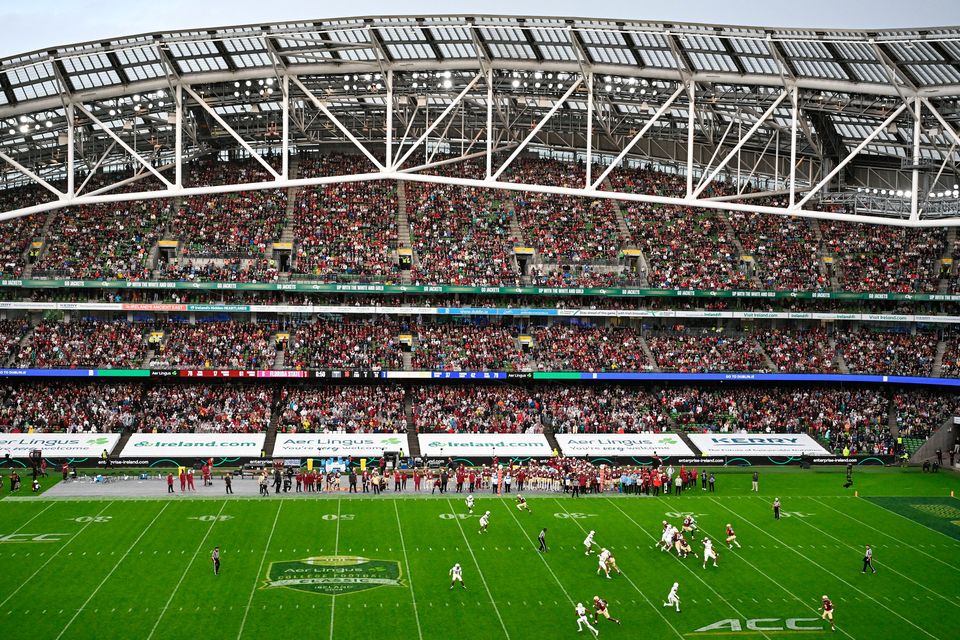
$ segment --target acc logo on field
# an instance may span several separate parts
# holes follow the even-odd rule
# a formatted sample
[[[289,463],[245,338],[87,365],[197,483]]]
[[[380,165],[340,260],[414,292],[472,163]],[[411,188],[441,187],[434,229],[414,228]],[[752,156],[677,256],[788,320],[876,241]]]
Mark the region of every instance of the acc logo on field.
[[[399,561],[375,560],[354,556],[317,556],[295,561],[271,562],[267,580],[263,588],[282,587],[328,595],[338,595],[368,590],[384,586],[403,586]]]

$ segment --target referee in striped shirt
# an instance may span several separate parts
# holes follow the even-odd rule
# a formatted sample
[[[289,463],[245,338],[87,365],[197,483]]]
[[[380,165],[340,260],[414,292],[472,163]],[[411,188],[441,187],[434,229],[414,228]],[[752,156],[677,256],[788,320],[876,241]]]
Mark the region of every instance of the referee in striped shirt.
[[[872,573],[877,573],[873,565],[873,553],[871,545],[867,544],[865,549],[862,573],[865,573],[868,567],[869,567]]]

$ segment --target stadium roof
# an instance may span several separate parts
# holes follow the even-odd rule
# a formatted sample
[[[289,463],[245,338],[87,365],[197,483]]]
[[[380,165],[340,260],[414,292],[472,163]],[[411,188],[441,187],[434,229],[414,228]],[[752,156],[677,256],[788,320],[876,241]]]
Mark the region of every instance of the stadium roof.
[[[28,175],[64,179],[74,133],[83,138],[86,170],[107,169],[121,157],[129,164],[132,152],[169,154],[185,123],[189,140],[179,150],[190,156],[224,149],[224,131],[246,135],[249,153],[283,117],[293,131],[283,147],[335,142],[383,147],[390,108],[411,110],[403,132],[460,143],[494,135],[489,111],[495,111],[504,148],[531,145],[576,151],[591,135],[591,154],[672,162],[703,174],[729,175],[732,165],[719,162],[735,144],[738,164],[752,164],[751,175],[766,176],[773,185],[792,174],[787,158],[810,161],[799,171],[808,189],[841,164],[849,185],[870,186],[870,175],[853,171],[856,167],[889,172],[880,180],[895,191],[941,191],[956,181],[952,166],[959,162],[960,27],[865,31],[815,30],[556,17],[475,16],[362,17],[152,33],[45,49],[0,60],[0,162],[0,184]],[[463,122],[432,129],[448,106],[455,108]],[[304,114],[310,109],[341,121],[332,127]],[[921,168],[933,173],[939,167],[936,179],[923,181],[910,173]],[[915,222],[935,208],[917,206],[910,211]],[[641,129],[650,132],[642,144],[628,144]],[[299,110],[301,118],[288,122],[288,110]],[[791,101],[799,111],[795,127]],[[891,216],[903,218],[902,205]]]

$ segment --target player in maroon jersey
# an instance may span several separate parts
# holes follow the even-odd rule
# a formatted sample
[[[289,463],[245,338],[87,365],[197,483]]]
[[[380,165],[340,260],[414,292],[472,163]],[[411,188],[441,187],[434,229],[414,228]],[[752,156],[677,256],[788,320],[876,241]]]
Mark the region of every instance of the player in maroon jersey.
[[[735,543],[738,548],[742,548],[740,544],[737,540],[737,537],[733,528],[731,524],[728,523],[726,526],[726,542],[731,550]]]
[[[822,619],[830,621],[832,631],[836,631],[834,620],[834,605],[827,595],[822,596],[822,603],[820,609],[822,612]]]
[[[593,600],[594,614],[594,623],[598,622],[598,617],[602,616],[611,621],[617,624],[621,624],[620,620],[611,616],[608,609],[608,603],[598,596],[594,596]]]

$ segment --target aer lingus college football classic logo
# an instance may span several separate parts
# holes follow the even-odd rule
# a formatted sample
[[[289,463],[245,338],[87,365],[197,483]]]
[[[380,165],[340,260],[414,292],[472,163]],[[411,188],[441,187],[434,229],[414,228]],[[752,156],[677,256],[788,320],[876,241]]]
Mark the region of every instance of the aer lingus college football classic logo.
[[[318,556],[295,561],[283,561],[271,563],[265,588],[280,587],[329,595],[338,595],[362,591],[384,586],[403,586],[399,562],[387,560],[372,560],[367,558],[354,556]]]

